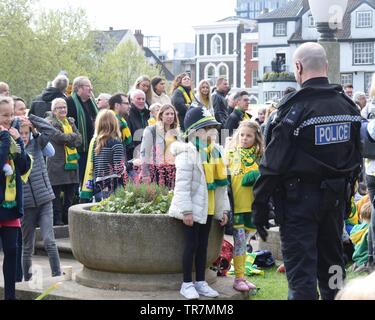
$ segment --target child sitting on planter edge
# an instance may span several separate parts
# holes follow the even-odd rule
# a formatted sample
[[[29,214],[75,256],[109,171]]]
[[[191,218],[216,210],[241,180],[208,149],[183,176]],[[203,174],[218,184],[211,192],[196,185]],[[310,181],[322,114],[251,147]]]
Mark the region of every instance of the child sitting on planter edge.
[[[175,142],[170,149],[176,157],[176,181],[174,194],[169,213],[173,217],[183,221],[185,244],[183,256],[183,270],[184,278],[180,293],[187,299],[198,299],[201,295],[206,297],[215,298],[219,296],[218,292],[211,288],[205,280],[208,240],[213,218],[219,220],[221,227],[227,224],[230,207],[227,191],[228,182],[226,169],[219,146],[214,143],[217,133],[217,129],[220,125],[206,109],[200,107],[190,109],[186,115],[184,123],[186,129],[185,136],[189,141],[188,143]],[[195,260],[196,280],[193,284],[192,273],[194,260]]]

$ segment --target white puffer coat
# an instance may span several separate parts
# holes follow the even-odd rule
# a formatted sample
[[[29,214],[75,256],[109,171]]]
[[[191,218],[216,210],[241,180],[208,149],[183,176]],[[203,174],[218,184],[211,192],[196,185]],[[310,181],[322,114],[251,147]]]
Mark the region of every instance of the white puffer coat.
[[[173,199],[169,211],[169,215],[182,221],[184,212],[192,212],[194,222],[201,224],[206,224],[208,213],[208,190],[204,170],[200,156],[195,146],[191,143],[187,143],[175,142],[171,147],[172,154],[176,156],[176,181]],[[223,214],[230,211],[230,204],[228,196],[227,187],[218,187],[215,191],[215,219],[220,220],[223,218]]]

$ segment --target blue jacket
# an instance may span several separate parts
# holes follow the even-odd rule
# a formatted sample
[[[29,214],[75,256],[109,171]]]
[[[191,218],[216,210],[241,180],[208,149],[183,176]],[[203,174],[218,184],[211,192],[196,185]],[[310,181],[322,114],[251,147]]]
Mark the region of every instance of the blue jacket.
[[[15,160],[16,178],[16,195],[17,207],[11,209],[7,209],[0,206],[0,221],[5,221],[14,220],[23,216],[23,189],[22,185],[21,176],[28,172],[31,166],[31,160],[29,156],[25,151],[23,142],[20,137],[16,142],[19,147],[20,151],[16,156]],[[10,146],[10,134],[6,131],[2,131],[0,134],[0,204],[4,201],[5,197],[5,193],[6,179],[5,175],[2,169],[6,163],[8,159],[9,150]]]

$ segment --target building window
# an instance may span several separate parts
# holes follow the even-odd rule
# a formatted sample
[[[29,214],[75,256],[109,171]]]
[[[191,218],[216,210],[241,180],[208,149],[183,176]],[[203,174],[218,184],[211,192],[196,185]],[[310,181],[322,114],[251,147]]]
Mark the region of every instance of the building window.
[[[274,36],[285,36],[287,35],[286,31],[286,27],[287,27],[286,23],[274,23]]]
[[[258,47],[257,45],[253,45],[252,48],[252,59],[258,58]]]
[[[212,55],[222,55],[222,41],[221,37],[218,36],[214,36],[212,40]]]
[[[356,65],[366,65],[373,64],[374,56],[374,43],[372,42],[357,42],[353,44],[353,64]]]
[[[371,28],[372,26],[372,11],[362,11],[356,13],[356,27],[359,28]]]
[[[314,28],[316,27],[315,22],[315,21],[312,15],[310,14],[308,17],[308,27],[310,28]]]
[[[341,82],[342,86],[348,85],[349,84],[353,84],[353,74],[351,73],[342,73],[341,76]]]
[[[369,93],[370,88],[373,75],[375,74],[370,72],[365,72],[364,75],[364,91],[365,93]]]
[[[264,92],[264,101],[277,101],[283,97],[283,91],[267,91],[269,92]]]
[[[219,71],[218,73],[219,77],[223,77],[227,79],[228,79],[228,66],[225,64],[220,64],[218,67],[218,71]]]
[[[214,65],[210,64],[206,66],[205,71],[205,78],[209,81],[211,85],[215,85],[216,83],[216,69]]]
[[[258,86],[258,82],[257,82],[259,78],[259,75],[258,70],[252,70],[252,87],[256,87]]]

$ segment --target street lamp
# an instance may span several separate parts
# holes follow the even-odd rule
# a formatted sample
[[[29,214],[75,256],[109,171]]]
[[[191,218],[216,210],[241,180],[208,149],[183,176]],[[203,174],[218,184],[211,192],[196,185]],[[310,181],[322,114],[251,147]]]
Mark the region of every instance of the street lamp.
[[[329,65],[329,72],[328,76],[331,83],[340,83],[340,46],[335,35],[337,29],[342,29],[342,22],[347,6],[348,0],[309,0],[309,4],[312,15],[316,23],[317,30],[320,34],[318,41],[325,49],[327,53],[327,57]]]

